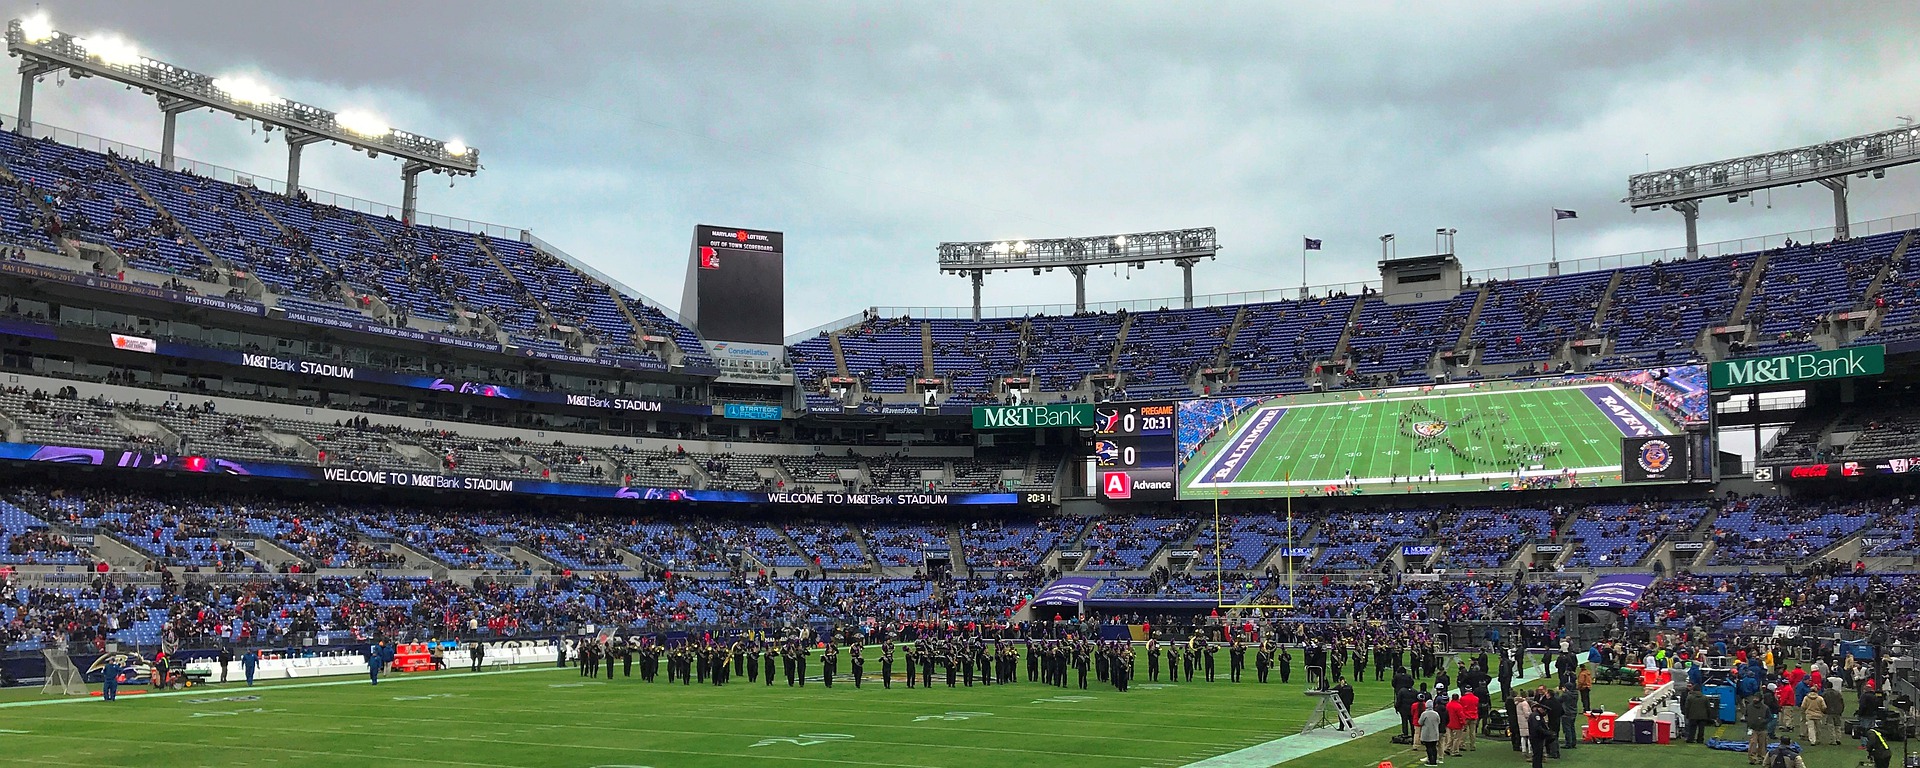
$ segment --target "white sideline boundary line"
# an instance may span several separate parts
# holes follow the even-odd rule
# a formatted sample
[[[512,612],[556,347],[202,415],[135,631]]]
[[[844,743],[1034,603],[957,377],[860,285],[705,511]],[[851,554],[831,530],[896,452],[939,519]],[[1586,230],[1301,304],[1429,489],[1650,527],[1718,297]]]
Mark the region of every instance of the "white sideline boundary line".
[[[1181,768],[1265,768],[1306,757],[1337,746],[1358,741],[1343,732],[1321,728],[1307,733],[1291,735],[1187,764]],[[1354,718],[1354,724],[1368,735],[1375,735],[1397,729],[1399,722],[1398,713],[1389,707]],[[1490,696],[1499,694],[1502,688],[1497,680],[1488,685]],[[1521,686],[1533,681],[1522,681]]]
[[[210,687],[130,695],[128,700],[193,696],[197,697],[231,695],[244,691],[268,691],[356,685],[371,686],[367,680],[357,679],[261,685],[252,687]],[[536,667],[494,671],[417,675],[406,674],[384,678],[383,682],[423,681],[569,670],[578,671],[576,667],[541,667]],[[91,696],[0,703],[0,709],[84,703],[104,703],[104,699]]]

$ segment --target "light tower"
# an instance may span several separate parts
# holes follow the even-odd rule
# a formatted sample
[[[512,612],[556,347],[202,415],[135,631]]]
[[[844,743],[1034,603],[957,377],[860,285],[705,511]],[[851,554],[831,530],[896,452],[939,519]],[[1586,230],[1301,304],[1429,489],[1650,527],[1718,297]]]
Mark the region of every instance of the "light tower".
[[[267,86],[249,77],[214,77],[141,55],[134,44],[116,36],[83,38],[56,30],[43,14],[10,20],[6,32],[8,55],[22,59],[17,133],[32,136],[34,85],[43,76],[66,69],[76,79],[99,77],[137,88],[156,99],[163,117],[161,166],[172,169],[178,115],[204,108],[260,123],[267,130],[282,129],[288,148],[287,194],[297,193],[303,147],[323,140],[339,143],[374,157],[388,155],[402,160],[402,217],[410,223],[416,212],[418,174],[429,172],[453,175],[475,175],[481,167],[478,150],[458,140],[440,140],[391,128],[378,116],[358,110],[331,111],[281,98]]]
[[[1220,248],[1213,227],[1058,239],[940,243],[937,256],[942,274],[968,275],[973,287],[973,319],[981,318],[983,276],[996,270],[1013,271],[1030,268],[1034,274],[1064,266],[1075,277],[1075,310],[1086,310],[1086,277],[1089,267],[1106,264],[1124,264],[1128,268],[1144,269],[1148,262],[1171,261],[1182,269],[1184,307],[1193,307],[1193,268],[1200,260],[1214,258]]]

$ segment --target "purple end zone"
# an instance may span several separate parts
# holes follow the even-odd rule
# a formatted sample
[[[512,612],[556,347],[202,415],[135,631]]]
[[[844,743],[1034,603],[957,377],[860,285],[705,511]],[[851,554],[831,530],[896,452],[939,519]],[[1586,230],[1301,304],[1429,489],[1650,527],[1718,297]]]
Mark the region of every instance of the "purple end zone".
[[[1623,435],[1631,437],[1652,436],[1665,434],[1654,425],[1649,423],[1629,401],[1611,386],[1600,385],[1583,387],[1580,389],[1603,414],[1607,416]]]
[[[1198,480],[1207,483],[1232,482],[1245,466],[1245,462],[1263,441],[1286,412],[1287,408],[1270,408],[1260,412],[1252,424],[1245,427],[1236,441],[1223,449],[1207,466]]]

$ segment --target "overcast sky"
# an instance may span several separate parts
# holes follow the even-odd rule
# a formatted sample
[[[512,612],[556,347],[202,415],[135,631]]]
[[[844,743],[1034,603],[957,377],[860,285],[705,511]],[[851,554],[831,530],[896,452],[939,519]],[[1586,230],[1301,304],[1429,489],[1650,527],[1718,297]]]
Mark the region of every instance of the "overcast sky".
[[[1673,212],[1630,214],[1621,199],[1629,173],[1802,145],[1891,127],[1920,111],[1920,15],[1898,2],[1452,3],[1120,3],[752,3],[250,2],[83,0],[42,5],[62,32],[125,34],[150,56],[211,74],[250,73],[286,97],[333,109],[366,108],[417,134],[461,138],[482,151],[485,171],[448,189],[442,176],[422,185],[421,210],[525,228],[669,306],[677,304],[696,222],[785,231],[789,333],[875,305],[948,306],[969,302],[967,281],[936,273],[937,242],[1052,237],[1215,225],[1225,251],[1195,273],[1201,293],[1298,287],[1302,236],[1323,238],[1326,250],[1310,263],[1314,285],[1377,277],[1378,234],[1399,232],[1401,257],[1431,250],[1434,227],[1458,227],[1457,251],[1469,270],[1546,261],[1551,207],[1580,212],[1559,228],[1561,259],[1681,246],[1682,224]],[[151,99],[99,80],[53,84],[40,86],[36,120],[148,148],[159,146],[160,119]],[[1703,242],[1830,225],[1830,196],[1813,186],[1703,207]],[[284,145],[251,133],[245,123],[205,113],[183,117],[179,154],[277,179],[285,175]],[[306,151],[305,185],[398,205],[398,164],[319,145]],[[1855,181],[1855,221],[1920,211],[1920,169],[1897,169],[1881,181]],[[1064,270],[1042,276],[993,274],[986,285],[988,304],[1071,302],[1072,281]],[[1178,269],[1090,274],[1090,301],[1178,296]],[[0,78],[0,103],[12,112],[18,78]]]

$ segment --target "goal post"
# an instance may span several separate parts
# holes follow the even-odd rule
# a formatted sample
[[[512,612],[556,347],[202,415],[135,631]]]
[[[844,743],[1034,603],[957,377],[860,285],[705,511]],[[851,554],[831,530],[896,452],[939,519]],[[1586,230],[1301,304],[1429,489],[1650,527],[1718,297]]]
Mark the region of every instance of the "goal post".
[[[1282,557],[1284,564],[1283,577],[1285,581],[1286,597],[1284,602],[1268,603],[1229,602],[1224,585],[1224,543],[1228,531],[1223,527],[1219,495],[1213,500],[1214,518],[1216,595],[1218,609],[1225,610],[1290,610],[1295,607],[1293,602],[1295,575],[1291,554],[1294,548],[1294,530],[1292,510],[1292,493],[1285,493],[1286,526]],[[1290,483],[1290,474],[1285,478]]]

